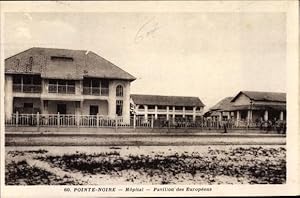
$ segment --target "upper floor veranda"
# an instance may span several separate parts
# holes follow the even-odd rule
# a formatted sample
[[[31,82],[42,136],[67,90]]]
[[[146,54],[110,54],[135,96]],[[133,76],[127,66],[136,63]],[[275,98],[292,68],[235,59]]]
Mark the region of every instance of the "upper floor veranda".
[[[125,92],[128,90],[128,86],[130,86],[130,82],[125,80],[110,79],[85,77],[81,80],[59,79],[53,79],[43,78],[39,75],[25,74],[5,74],[5,82],[6,92],[10,92],[15,97],[30,97],[53,98],[65,98],[74,99],[77,97],[91,99],[103,99],[107,98],[111,96],[116,97],[121,97],[125,96]]]

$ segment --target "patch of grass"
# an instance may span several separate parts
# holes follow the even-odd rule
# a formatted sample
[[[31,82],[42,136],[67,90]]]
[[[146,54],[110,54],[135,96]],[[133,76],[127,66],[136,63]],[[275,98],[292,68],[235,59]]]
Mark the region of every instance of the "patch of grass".
[[[13,161],[6,165],[5,176],[5,184],[8,185],[74,185],[79,184],[81,183],[77,181],[73,181],[73,179],[67,176],[66,176],[62,178],[51,173],[47,171],[34,166],[31,166],[24,160],[16,163],[15,161]]]

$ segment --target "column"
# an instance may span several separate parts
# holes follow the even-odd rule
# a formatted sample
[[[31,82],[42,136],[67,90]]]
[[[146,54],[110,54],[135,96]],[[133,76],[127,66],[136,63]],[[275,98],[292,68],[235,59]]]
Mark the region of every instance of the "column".
[[[197,121],[196,120],[196,107],[193,107],[193,122]]]
[[[221,123],[222,120],[223,112],[219,112],[219,120]]]
[[[144,105],[145,116],[145,120],[148,120],[148,105]]]
[[[166,119],[169,120],[169,106],[167,106],[167,108]]]
[[[175,106],[173,106],[173,112],[172,116],[173,114],[172,118],[173,124],[175,121]]]
[[[8,75],[6,75],[5,78],[5,93],[4,91],[5,97],[4,103],[5,109],[5,118],[6,120],[10,120],[12,116],[13,110],[13,80],[12,76]]]
[[[110,82],[109,80],[109,89],[108,106],[108,114],[110,118],[115,118],[116,116],[116,92],[115,87],[116,89],[115,84],[116,84],[115,81],[111,80]]]
[[[268,119],[268,112],[269,111],[265,110],[264,115],[264,120],[267,121]]]
[[[185,106],[183,106],[183,116],[181,117],[185,118]]]
[[[155,120],[157,120],[158,116],[157,111],[158,107],[157,109],[157,105],[155,105],[155,113],[154,111],[155,115]]]
[[[77,95],[81,95],[82,93],[82,88],[83,90],[82,85],[82,81],[80,80],[76,81],[75,82],[75,94]]]
[[[250,110],[248,110],[247,115],[247,121],[249,125],[252,121],[252,111]]]
[[[48,100],[41,100],[41,114],[48,114]]]
[[[76,121],[76,125],[79,126],[80,124],[80,120],[81,110],[83,105],[83,101],[76,101],[75,104],[75,109]],[[98,122],[97,123],[98,125]]]
[[[48,114],[49,114],[48,107],[48,100],[41,100],[41,115],[42,123],[46,125],[47,125],[49,120],[47,119],[49,119]]]
[[[236,121],[235,124],[237,128],[239,126],[240,116],[240,111],[236,111]]]
[[[46,79],[42,79],[41,83],[42,89],[42,94],[48,94],[48,80]]]
[[[282,110],[280,113],[280,119],[281,121],[284,120],[284,112]]]
[[[239,121],[240,121],[240,111],[237,111],[237,112],[236,116],[237,114],[236,120]]]

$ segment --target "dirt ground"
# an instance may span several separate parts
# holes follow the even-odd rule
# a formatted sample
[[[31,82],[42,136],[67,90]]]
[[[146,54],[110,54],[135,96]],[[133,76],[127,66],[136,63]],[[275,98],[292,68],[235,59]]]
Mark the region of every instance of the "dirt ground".
[[[131,184],[241,184],[284,184],[286,181],[286,153],[285,146],[266,145],[262,146],[220,146],[131,146],[111,147],[107,146],[75,147],[6,147],[6,155],[5,162],[6,166],[5,177],[5,183],[8,185],[72,185]]]
[[[187,145],[191,146],[198,145],[266,145],[286,145],[286,137],[282,135],[266,134],[230,134],[232,133],[224,134],[208,134],[210,133],[202,134],[189,134],[179,135],[175,133],[162,135],[132,134],[85,134],[27,134],[10,134],[5,136],[5,145],[8,146],[112,146],[116,145],[129,146],[176,146]]]

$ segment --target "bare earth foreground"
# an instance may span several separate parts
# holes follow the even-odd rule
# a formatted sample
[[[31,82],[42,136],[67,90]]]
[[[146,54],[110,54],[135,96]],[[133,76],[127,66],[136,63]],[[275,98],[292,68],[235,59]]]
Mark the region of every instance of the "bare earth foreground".
[[[200,146],[91,146],[41,146],[21,147],[7,146],[5,151],[6,155],[5,162],[6,166],[5,177],[5,183],[8,185],[91,185],[116,184],[120,185],[131,184],[284,184],[286,181],[286,152],[285,145],[233,145],[229,146],[223,145],[202,145]]]

